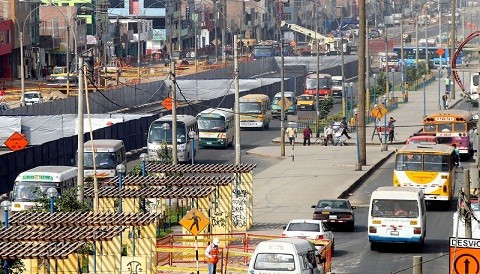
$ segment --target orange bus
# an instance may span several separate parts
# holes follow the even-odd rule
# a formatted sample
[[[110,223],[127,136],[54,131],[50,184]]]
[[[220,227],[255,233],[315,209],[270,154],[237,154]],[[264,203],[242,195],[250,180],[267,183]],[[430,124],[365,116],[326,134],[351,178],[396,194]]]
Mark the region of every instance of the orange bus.
[[[473,154],[473,140],[474,128],[476,121],[470,111],[450,109],[451,110],[440,110],[425,117],[423,123],[423,132],[428,133],[435,134],[438,140],[442,140],[442,143],[456,144],[459,150],[461,156],[468,158]]]
[[[332,89],[333,83],[332,76],[329,74],[318,74],[318,79],[316,73],[312,73],[308,75],[307,75],[304,86],[305,86],[304,93],[304,94],[315,95],[316,95],[317,89],[317,83],[318,85],[318,93],[319,99],[323,99],[327,96],[332,96]]]

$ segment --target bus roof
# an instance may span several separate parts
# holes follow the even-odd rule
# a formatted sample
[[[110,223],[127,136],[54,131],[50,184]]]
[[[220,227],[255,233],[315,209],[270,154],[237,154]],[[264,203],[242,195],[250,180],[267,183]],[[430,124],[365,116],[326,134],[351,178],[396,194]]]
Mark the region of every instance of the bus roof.
[[[412,144],[409,144],[404,146],[397,151],[397,154],[406,153],[411,153],[415,152],[420,153],[427,153],[434,152],[444,154],[450,154],[452,153],[454,149],[452,146],[444,144],[437,144],[416,143]]]
[[[428,121],[427,119],[435,117],[448,117],[455,116],[464,118],[466,122],[473,120],[473,114],[466,110],[452,109],[448,109],[450,110],[439,110],[431,114],[424,118],[424,121]]]
[[[96,148],[110,149],[114,151],[124,146],[124,144],[122,140],[110,139],[98,139],[94,140],[90,140],[84,143],[84,146],[85,150],[91,150],[92,143],[93,143],[93,147]]]
[[[16,181],[22,181],[23,179],[31,181],[44,181],[59,182],[71,178],[76,177],[78,171],[77,167],[67,166],[38,166],[26,171],[21,173],[17,176]],[[40,178],[40,177],[35,178],[34,176],[38,176],[40,175],[47,176],[51,176],[51,178],[46,180],[45,177]]]
[[[264,94],[248,94],[238,98],[241,100],[239,101],[246,100],[244,101],[264,100],[269,101],[269,99],[268,95]]]
[[[329,78],[333,77],[329,74],[321,73],[319,74],[318,75],[318,77],[321,78]],[[317,74],[318,73],[316,73],[312,73],[308,74],[306,78],[317,78]]]
[[[207,109],[206,109],[197,114],[197,118],[200,116],[207,114],[218,114],[225,117],[229,117],[234,116],[234,113],[232,109],[226,108],[209,108]]]
[[[196,118],[194,116],[190,115],[176,115],[177,121],[178,122],[188,123],[189,122],[196,122]],[[166,115],[160,118],[153,121],[153,123],[158,122],[163,122],[172,121],[172,115]]]
[[[401,187],[387,186],[383,186],[376,189],[376,190],[372,192],[371,199],[387,198],[390,199],[400,199],[404,200],[407,199],[416,198],[415,199],[420,196],[423,196],[423,190],[419,188],[411,187]]]

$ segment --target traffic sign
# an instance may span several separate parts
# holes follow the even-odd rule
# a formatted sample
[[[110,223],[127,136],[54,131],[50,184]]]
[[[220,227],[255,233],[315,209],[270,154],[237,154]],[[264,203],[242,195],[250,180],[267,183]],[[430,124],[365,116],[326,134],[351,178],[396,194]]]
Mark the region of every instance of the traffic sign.
[[[451,274],[480,274],[480,239],[464,238],[456,238],[450,237],[450,250],[449,269]]]
[[[4,143],[5,145],[13,151],[15,151],[23,149],[28,145],[28,140],[21,134],[17,132],[14,132]]]
[[[173,103],[173,99],[170,97],[168,97],[164,99],[161,104],[162,104],[162,106],[166,108],[168,110],[172,110]],[[178,100],[176,103],[176,107],[180,106],[179,105]]]
[[[279,100],[277,104],[278,105],[281,107],[283,107],[283,110],[285,110],[289,108],[292,104],[290,100],[287,99],[289,98],[283,98],[283,100]]]
[[[438,48],[436,52],[436,53],[441,56],[446,52],[442,49],[444,48]]]
[[[203,215],[203,213],[194,208],[192,208],[179,222],[183,227],[195,236],[197,236],[201,231],[207,227],[209,223],[209,219]]]
[[[386,115],[388,111],[386,107],[383,104],[379,103],[375,105],[371,111],[370,114],[373,118],[381,118],[385,116]]]

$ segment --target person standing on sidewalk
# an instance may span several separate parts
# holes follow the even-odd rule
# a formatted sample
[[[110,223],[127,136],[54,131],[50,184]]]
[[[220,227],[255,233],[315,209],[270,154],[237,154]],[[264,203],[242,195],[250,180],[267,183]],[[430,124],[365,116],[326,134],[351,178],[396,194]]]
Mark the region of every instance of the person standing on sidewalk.
[[[214,238],[212,242],[209,246],[207,246],[205,253],[206,259],[208,266],[208,273],[211,274],[215,274],[216,272],[216,266],[219,260],[219,250],[218,245],[219,247],[220,242],[218,238]]]
[[[311,143],[311,140],[310,140],[313,133],[312,132],[312,131],[308,125],[307,126],[303,131],[303,138],[304,138],[303,142],[303,146],[306,146],[307,142],[309,147]]]
[[[289,126],[286,131],[286,133],[289,139],[290,145],[294,145],[293,144],[295,140],[296,135],[297,137],[297,133],[296,129],[291,126]]]
[[[448,97],[447,93],[444,93],[443,97],[442,95],[442,103],[443,103],[442,105],[444,110],[446,110],[448,107]]]
[[[444,81],[445,81],[445,91],[448,96],[450,92],[450,80],[448,76],[447,76]]]
[[[394,131],[395,127],[394,123],[397,121],[392,117],[391,116],[388,123],[388,127],[387,125],[389,132],[389,139],[390,143],[393,143],[394,135]]]

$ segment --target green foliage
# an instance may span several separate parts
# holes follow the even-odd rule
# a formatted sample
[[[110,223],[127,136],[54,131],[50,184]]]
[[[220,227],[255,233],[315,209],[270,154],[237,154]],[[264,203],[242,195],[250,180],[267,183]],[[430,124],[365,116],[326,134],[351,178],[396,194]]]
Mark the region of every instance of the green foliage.
[[[26,269],[25,266],[22,261],[17,259],[18,260],[8,260],[9,264],[8,271],[9,274],[18,274],[22,273],[27,270]],[[0,271],[1,273],[5,273],[4,264],[4,260],[0,260]]]
[[[157,231],[156,237],[157,239],[165,237],[171,234],[173,231],[173,230],[169,228],[167,229],[163,229],[165,230],[159,229]]]
[[[320,101],[319,104],[318,109],[319,107],[319,113],[320,119],[326,119],[331,110],[334,104],[334,98],[330,96],[328,96],[323,99],[325,100]]]
[[[165,141],[162,145],[162,147],[157,153],[161,163],[166,164],[172,164],[172,159],[171,150],[169,150],[166,142]]]
[[[141,176],[142,174],[142,163],[138,163],[134,165],[132,169],[128,174],[128,175],[135,176]]]
[[[63,190],[62,195],[55,198],[54,209],[55,212],[86,212],[91,210],[90,206],[84,202],[82,203],[78,202],[77,197],[76,188],[71,189]],[[50,199],[46,193],[40,191],[38,202],[38,206],[32,209],[32,210],[40,212],[50,212]]]

